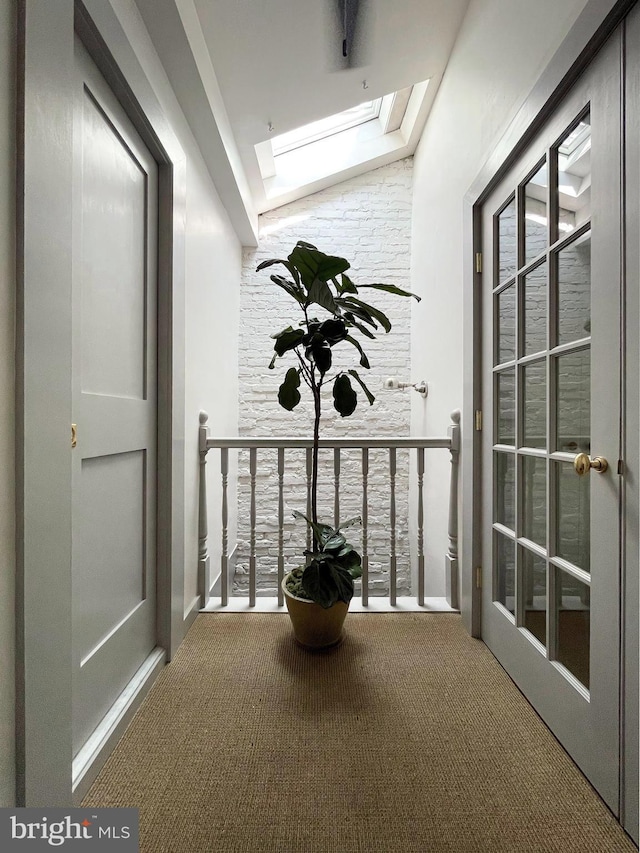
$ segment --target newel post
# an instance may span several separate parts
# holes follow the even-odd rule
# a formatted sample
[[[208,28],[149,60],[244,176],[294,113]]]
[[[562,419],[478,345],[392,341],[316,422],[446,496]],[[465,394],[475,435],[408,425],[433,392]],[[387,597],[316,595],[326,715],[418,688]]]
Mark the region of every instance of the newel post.
[[[206,483],[206,463],[208,431],[208,414],[204,411],[199,412],[199,482],[198,551],[198,586],[202,608],[208,604],[210,589],[210,558],[208,552],[207,492]]]
[[[455,410],[451,415],[452,424],[448,427],[448,435],[450,439],[451,467],[448,530],[448,551],[445,558],[446,594],[447,601],[452,608],[459,609],[458,551],[458,488],[460,441],[460,423],[461,415],[460,410]]]

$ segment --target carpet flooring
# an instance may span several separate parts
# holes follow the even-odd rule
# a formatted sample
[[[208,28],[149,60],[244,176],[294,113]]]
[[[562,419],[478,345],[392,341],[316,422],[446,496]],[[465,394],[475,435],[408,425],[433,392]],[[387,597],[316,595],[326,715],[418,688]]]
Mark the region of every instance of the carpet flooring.
[[[84,800],[86,807],[139,807],[142,853],[407,853],[616,853],[637,850],[597,795],[485,647],[465,633],[458,614],[349,614],[344,643],[331,651],[308,653],[294,644],[287,616],[276,614],[200,614],[171,664],[166,667]]]

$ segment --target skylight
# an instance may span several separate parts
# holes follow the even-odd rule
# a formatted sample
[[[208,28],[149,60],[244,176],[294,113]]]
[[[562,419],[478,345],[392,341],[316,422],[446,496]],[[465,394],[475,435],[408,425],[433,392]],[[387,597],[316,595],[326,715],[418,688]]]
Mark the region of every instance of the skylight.
[[[425,80],[379,98],[361,103],[351,108],[259,142],[255,144],[256,172],[263,185],[259,188],[264,198],[258,206],[260,211],[267,210],[405,156],[414,151],[435,92],[431,90],[427,98],[429,80]]]
[[[585,121],[580,121],[576,127],[563,141],[559,148],[559,153],[568,157],[574,153],[578,147],[590,133],[590,123]]]
[[[273,155],[276,156],[373,120],[379,117],[382,104],[382,97],[375,100],[368,101],[346,110],[300,127],[272,138],[271,143]]]

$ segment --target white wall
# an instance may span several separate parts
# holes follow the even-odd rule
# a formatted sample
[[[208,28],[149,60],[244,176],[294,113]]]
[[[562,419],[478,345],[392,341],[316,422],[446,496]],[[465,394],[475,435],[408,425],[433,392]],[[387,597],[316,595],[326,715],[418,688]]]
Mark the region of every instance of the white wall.
[[[238,321],[240,290],[241,247],[230,228],[211,183],[194,151],[187,174],[186,295],[186,414],[185,437],[186,453],[185,496],[186,507],[185,528],[185,609],[190,608],[197,593],[199,456],[198,451],[198,415],[201,408],[209,413],[210,434],[221,436],[236,435],[238,428]],[[210,451],[208,459],[208,524],[212,579],[217,575],[220,563],[220,501],[213,486],[218,471],[217,451]],[[231,542],[235,536],[234,487],[229,496]],[[231,470],[230,484],[236,481]]]
[[[257,264],[268,258],[286,258],[298,239],[314,244],[322,251],[347,258],[353,267],[349,273],[355,284],[382,282],[409,288],[412,185],[412,158],[407,158],[281,207],[260,216],[260,244],[257,250],[245,249],[242,288],[239,366],[241,403],[240,435],[308,436],[312,435],[313,405],[306,385],[301,387],[302,400],[292,413],[280,408],[276,393],[287,369],[293,365],[290,354],[277,361],[274,371],[266,369],[274,352],[270,335],[303,319],[291,299],[268,278],[273,273],[287,275],[283,266],[255,272]],[[376,398],[372,408],[354,381],[359,403],[353,415],[343,420],[333,408],[330,388],[324,392],[321,436],[409,435],[410,391],[382,391],[384,376],[410,377],[410,300],[375,291],[362,291],[360,297],[387,312],[393,326],[388,336],[383,333],[374,342],[355,332],[370,360],[371,370],[359,368],[359,353],[346,342],[334,349],[334,366],[344,369],[356,368]],[[389,532],[388,527],[389,483],[386,451],[370,451],[368,539],[372,593],[388,591]],[[277,474],[272,463],[267,469],[262,461],[259,467],[257,526],[258,569],[265,567],[261,585],[268,594],[275,594],[274,578],[277,568]],[[304,452],[291,453],[285,475],[285,553],[291,556],[287,569],[297,566],[306,537],[305,525],[291,521],[291,509],[306,510]],[[408,478],[405,452],[398,455],[397,510],[398,594],[408,594],[409,556],[407,529]],[[342,452],[341,519],[361,514],[361,451]],[[322,454],[318,512],[324,521],[333,519],[333,457],[330,451]],[[240,523],[249,516],[247,475],[240,479],[238,570],[247,567],[249,527]],[[355,544],[361,540],[357,528],[350,539]],[[238,572],[237,581],[247,580]]]
[[[120,20],[174,132],[185,153],[187,162],[185,260],[185,332],[185,397],[185,497],[184,598],[185,612],[189,610],[197,594],[198,503],[198,416],[201,409],[208,410],[212,434],[235,434],[237,430],[237,345],[241,246],[213,184],[200,152],[133,0],[110,0]],[[220,541],[215,531],[220,517],[212,500],[209,507],[211,544]],[[214,552],[211,565],[219,565]]]
[[[15,129],[14,122],[15,100],[15,54],[16,8],[15,0],[0,0],[0,807],[8,807],[14,804],[14,631],[15,551],[14,526],[14,412],[15,258]]]
[[[449,422],[449,413],[462,405],[462,371],[463,198],[511,118],[515,114],[579,14],[587,0],[535,0],[472,0],[457,40],[424,133],[415,156],[412,252],[412,289],[425,297],[428,322],[414,313],[412,328],[412,360],[415,374],[425,375],[430,382],[429,407],[412,406],[412,432],[417,435],[443,434]],[[448,482],[449,468],[447,460],[435,462],[430,456],[426,473],[427,492],[426,513],[435,535],[426,537],[426,558],[437,559],[446,551],[446,539],[435,532],[441,530],[447,507],[439,496],[442,484]],[[438,590],[428,590],[428,594],[443,594]]]

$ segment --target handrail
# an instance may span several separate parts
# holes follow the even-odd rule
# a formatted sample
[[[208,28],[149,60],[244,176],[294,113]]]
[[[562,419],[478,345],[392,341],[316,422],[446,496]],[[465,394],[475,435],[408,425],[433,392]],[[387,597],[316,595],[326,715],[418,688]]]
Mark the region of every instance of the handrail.
[[[447,601],[452,608],[458,609],[458,479],[460,444],[460,410],[452,412],[447,437],[334,437],[319,439],[319,448],[334,449],[335,501],[335,515],[339,509],[340,450],[354,448],[362,450],[363,521],[363,572],[362,605],[368,606],[367,506],[368,450],[376,448],[388,449],[390,454],[390,519],[391,523],[390,562],[390,605],[396,606],[395,573],[395,459],[397,449],[417,449],[418,501],[417,540],[418,556],[418,579],[417,602],[422,607],[425,601],[423,530],[424,514],[423,490],[425,449],[447,449],[451,455],[448,532],[449,545],[445,560]],[[301,448],[307,451],[307,480],[310,481],[310,455],[314,439],[302,437],[258,437],[252,436],[210,437],[208,430],[208,413],[200,411],[199,448],[200,463],[199,508],[198,584],[203,606],[207,605],[210,592],[210,560],[208,552],[207,501],[205,468],[209,449],[220,449],[220,472],[222,480],[222,522],[220,590],[221,606],[227,605],[229,597],[228,519],[228,495],[229,449],[250,450],[251,504],[250,605],[255,607],[255,506],[256,450],[261,448],[278,449],[278,510],[279,526],[278,549],[278,577],[282,580],[283,558],[282,522],[284,451],[289,448]],[[278,583],[278,604],[284,605],[282,590]]]
[[[364,437],[360,438],[340,437],[333,438],[320,438],[319,443],[319,448],[338,448],[342,449],[355,448],[384,448],[395,447],[399,449],[408,448],[451,448],[452,437],[421,438],[405,437]],[[266,448],[311,448],[313,444],[313,438],[293,437],[206,437],[206,449],[222,448],[237,449]]]

